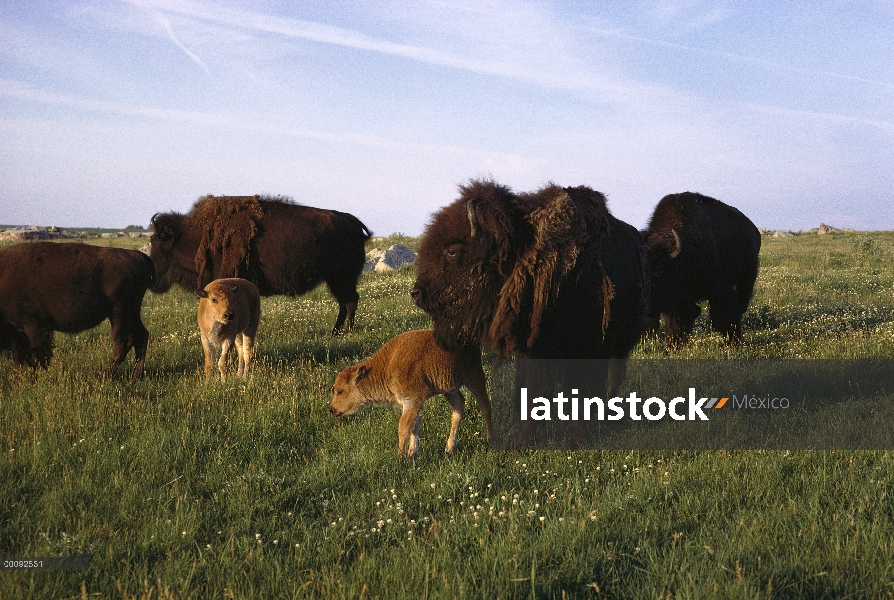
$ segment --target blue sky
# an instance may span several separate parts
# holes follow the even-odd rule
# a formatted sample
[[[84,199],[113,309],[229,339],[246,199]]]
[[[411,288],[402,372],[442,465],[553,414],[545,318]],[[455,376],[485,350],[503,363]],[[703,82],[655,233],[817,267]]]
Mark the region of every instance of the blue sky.
[[[761,228],[807,229],[824,223],[860,229],[894,228],[894,2],[700,2],[692,0],[557,3],[502,1],[343,2],[115,0],[32,2],[0,0],[0,223],[116,227],[147,224],[153,212],[188,209],[201,194],[284,194],[304,204],[353,212],[378,234],[421,234],[432,213],[456,198],[456,185],[473,177],[489,177],[523,192],[545,184],[588,185],[606,194],[612,213],[638,227],[644,226],[655,204],[667,193],[698,191],[737,206]]]

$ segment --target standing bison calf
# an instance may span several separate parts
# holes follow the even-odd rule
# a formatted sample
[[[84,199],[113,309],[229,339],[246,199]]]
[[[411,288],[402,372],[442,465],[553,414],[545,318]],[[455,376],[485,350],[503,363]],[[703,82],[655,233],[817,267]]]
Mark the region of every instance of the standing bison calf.
[[[205,378],[210,381],[214,360],[215,349],[220,348],[220,355],[217,365],[223,381],[226,381],[226,364],[230,349],[235,345],[238,357],[237,374],[241,377],[246,377],[254,351],[254,340],[260,321],[260,296],[257,287],[249,281],[238,278],[217,279],[195,293],[199,299],[198,320],[205,359]]]
[[[424,401],[438,394],[444,394],[452,408],[452,423],[445,450],[449,452],[454,449],[459,425],[464,415],[465,400],[459,386],[464,385],[473,393],[485,421],[489,443],[493,442],[490,401],[487,394],[485,377],[482,369],[480,348],[455,351],[446,351],[438,347],[430,330],[418,330],[404,333],[390,340],[369,359],[342,371],[336,378],[330,410],[337,417],[352,414],[367,404],[389,404],[401,407],[403,412],[398,427],[398,456],[414,457],[418,451],[418,438]]]
[[[149,335],[140,318],[141,304],[146,291],[153,282],[153,262],[141,252],[116,248],[105,248],[77,243],[34,242],[16,245],[0,251],[0,349],[10,349],[16,364],[47,367],[51,361],[54,331],[76,333],[96,326],[106,319],[110,320],[114,347],[114,356],[107,370],[107,376],[115,373],[132,347],[135,353],[135,363],[132,376],[134,380],[143,378],[145,357]]]

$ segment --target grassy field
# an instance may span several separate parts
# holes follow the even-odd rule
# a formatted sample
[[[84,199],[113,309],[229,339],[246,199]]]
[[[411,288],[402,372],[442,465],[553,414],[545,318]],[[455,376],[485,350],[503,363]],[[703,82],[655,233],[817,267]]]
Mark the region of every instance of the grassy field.
[[[890,452],[719,452],[495,451],[488,449],[479,413],[471,401],[454,455],[443,454],[450,412],[441,398],[428,403],[417,460],[396,459],[397,412],[378,408],[338,421],[327,410],[337,371],[368,356],[394,334],[431,324],[408,298],[415,271],[405,268],[394,273],[363,275],[357,327],[349,336],[328,336],[338,308],[324,287],[298,299],[265,297],[252,380],[204,383],[194,297],[180,291],[145,297],[143,319],[151,333],[146,380],[132,385],[127,379],[132,356],[111,381],[99,378],[111,355],[108,324],[77,335],[57,334],[54,364],[35,376],[15,371],[9,358],[0,356],[0,557],[91,555],[87,572],[0,571],[0,598],[465,598],[891,598],[894,594],[894,455]],[[699,319],[692,342],[676,357],[894,358],[894,232],[764,239],[758,283],[741,347],[730,348]],[[635,350],[635,357],[661,358],[663,341],[649,338]],[[104,243],[142,245],[142,240],[100,240]]]

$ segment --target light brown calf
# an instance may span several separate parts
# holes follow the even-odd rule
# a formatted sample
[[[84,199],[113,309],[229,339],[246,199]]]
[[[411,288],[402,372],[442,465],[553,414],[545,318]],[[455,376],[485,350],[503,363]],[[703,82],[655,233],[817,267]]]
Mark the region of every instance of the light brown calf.
[[[205,372],[206,380],[210,380],[213,366],[215,349],[220,347],[220,356],[217,364],[223,381],[226,381],[226,364],[229,351],[235,342],[238,358],[237,374],[241,377],[246,377],[254,351],[254,339],[260,322],[260,297],[258,289],[252,282],[238,278],[212,280],[203,290],[196,290],[196,296],[200,299],[198,313],[198,321],[205,358]]]
[[[459,425],[464,415],[465,400],[459,388],[464,384],[474,395],[486,425],[488,442],[492,443],[491,407],[481,363],[480,349],[476,348],[461,352],[449,352],[437,347],[430,329],[405,332],[388,341],[369,359],[342,371],[336,378],[330,410],[333,415],[340,417],[352,414],[367,404],[394,405],[403,408],[398,430],[398,456],[414,457],[418,451],[418,438],[424,401],[433,396],[443,393],[452,408],[452,423],[445,450],[449,452],[454,449]]]

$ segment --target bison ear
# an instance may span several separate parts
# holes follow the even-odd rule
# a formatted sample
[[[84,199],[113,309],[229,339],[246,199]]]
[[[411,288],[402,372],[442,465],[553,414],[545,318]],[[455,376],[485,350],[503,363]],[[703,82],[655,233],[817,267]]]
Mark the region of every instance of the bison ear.
[[[203,289],[196,289],[194,292],[196,297],[200,299],[205,298],[207,298],[209,295],[207,291]]]
[[[359,382],[363,379],[368,375],[369,371],[368,367],[365,365],[360,365],[357,370],[354,380],[355,384]]]

